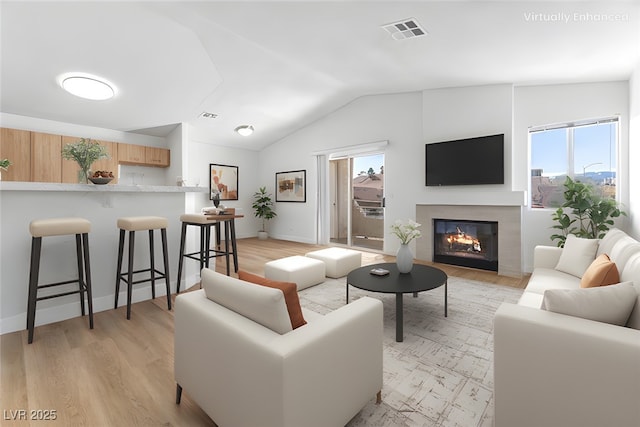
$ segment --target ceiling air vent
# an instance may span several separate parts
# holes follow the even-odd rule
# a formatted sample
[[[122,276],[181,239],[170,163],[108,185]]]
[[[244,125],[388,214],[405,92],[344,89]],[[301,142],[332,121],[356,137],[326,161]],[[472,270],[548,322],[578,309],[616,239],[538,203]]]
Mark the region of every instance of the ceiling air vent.
[[[204,118],[210,119],[214,119],[218,117],[218,114],[207,112],[202,112],[199,117]]]
[[[422,36],[429,34],[421,26],[415,18],[409,18],[404,20],[389,24],[384,25],[381,27],[390,34],[392,38],[396,40],[400,40]]]

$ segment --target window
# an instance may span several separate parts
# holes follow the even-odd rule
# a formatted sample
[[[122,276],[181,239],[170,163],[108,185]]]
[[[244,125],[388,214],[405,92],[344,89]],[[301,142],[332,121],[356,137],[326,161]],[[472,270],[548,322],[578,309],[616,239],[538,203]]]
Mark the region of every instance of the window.
[[[616,198],[618,128],[618,117],[591,121],[533,128],[529,130],[531,161],[530,165],[531,187],[531,208],[555,208],[563,203],[563,185],[567,176],[592,185],[595,191],[603,197]]]

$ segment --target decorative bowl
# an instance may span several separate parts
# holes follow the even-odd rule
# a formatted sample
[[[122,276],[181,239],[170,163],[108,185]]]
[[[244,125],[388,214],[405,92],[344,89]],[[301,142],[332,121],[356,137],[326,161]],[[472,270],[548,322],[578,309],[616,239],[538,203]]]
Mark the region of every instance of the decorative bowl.
[[[113,178],[107,177],[90,177],[88,178],[93,184],[100,185],[101,185],[109,183]]]

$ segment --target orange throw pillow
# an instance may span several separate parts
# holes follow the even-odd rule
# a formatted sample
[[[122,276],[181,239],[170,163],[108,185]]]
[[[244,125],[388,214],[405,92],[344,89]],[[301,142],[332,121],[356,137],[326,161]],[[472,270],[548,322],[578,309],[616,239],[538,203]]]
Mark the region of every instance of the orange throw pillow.
[[[287,308],[293,329],[295,329],[306,324],[307,323],[303,316],[297,291],[297,287],[296,283],[275,281],[243,271],[238,271],[238,278],[245,281],[256,284],[272,288],[280,289],[284,295]]]
[[[587,269],[583,275],[581,281],[581,288],[586,288],[610,285],[620,283],[619,273],[616,264],[612,262],[607,254],[602,254],[595,259]]]

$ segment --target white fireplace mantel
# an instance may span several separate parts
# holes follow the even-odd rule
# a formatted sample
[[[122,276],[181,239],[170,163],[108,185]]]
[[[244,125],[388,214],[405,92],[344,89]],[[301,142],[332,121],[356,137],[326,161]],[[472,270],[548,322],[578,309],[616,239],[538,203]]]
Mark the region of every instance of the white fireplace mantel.
[[[527,191],[490,191],[484,189],[470,190],[466,187],[463,189],[448,187],[430,187],[425,201],[417,202],[417,205],[456,205],[479,206],[527,206]]]
[[[432,225],[434,219],[493,221],[498,222],[498,274],[513,277],[521,277],[523,272],[521,235],[522,205],[518,204],[509,205],[505,204],[500,205],[487,202],[474,205],[465,200],[457,203],[427,204],[423,203],[416,205],[416,222],[426,225],[423,229],[422,243],[416,245],[416,258],[425,261],[433,261],[433,234]]]

